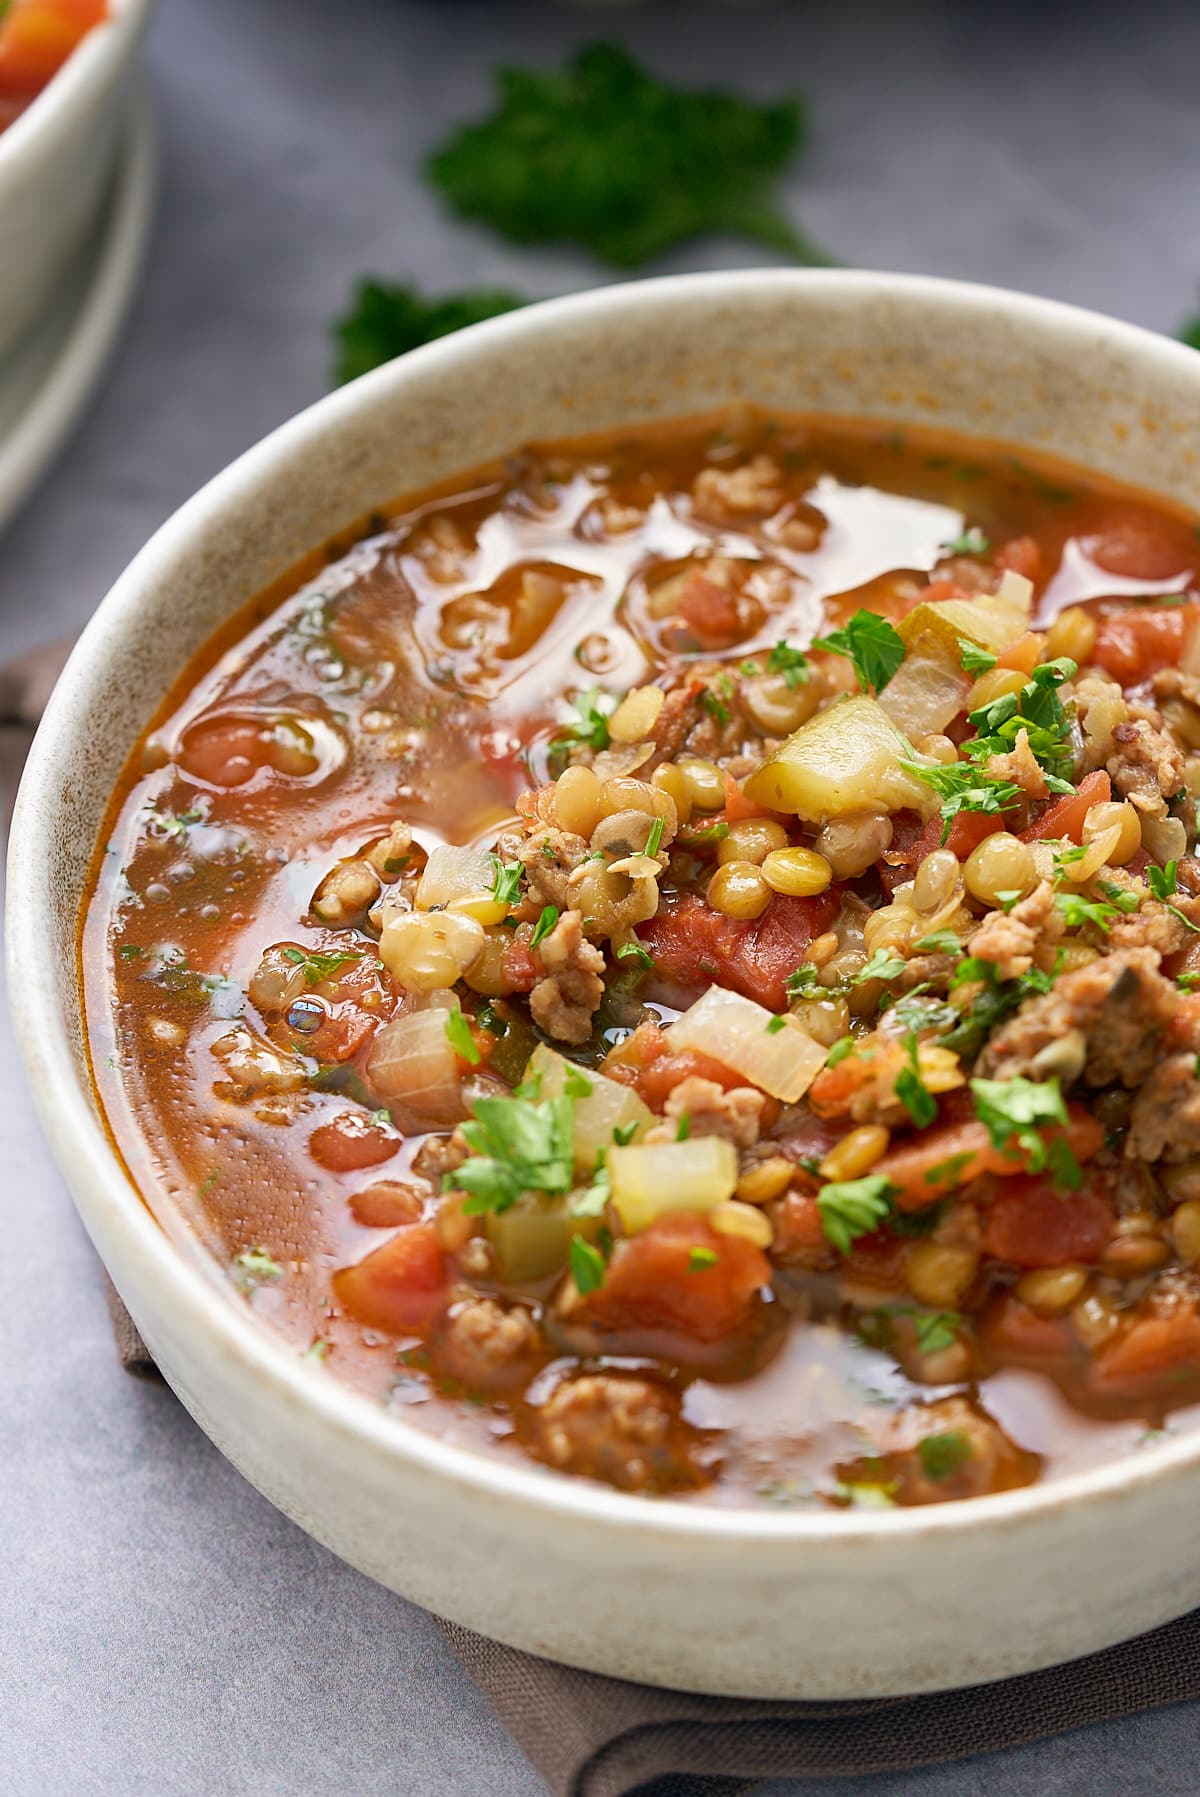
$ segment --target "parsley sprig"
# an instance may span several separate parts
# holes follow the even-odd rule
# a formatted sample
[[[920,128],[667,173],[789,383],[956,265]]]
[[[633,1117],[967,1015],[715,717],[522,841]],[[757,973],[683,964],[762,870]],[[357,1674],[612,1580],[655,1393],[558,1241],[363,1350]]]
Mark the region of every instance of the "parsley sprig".
[[[895,1187],[884,1175],[867,1175],[858,1179],[826,1183],[817,1194],[817,1206],[823,1230],[828,1240],[843,1254],[850,1254],[855,1239],[878,1228],[891,1211]]]
[[[942,844],[947,841],[953,821],[961,812],[975,812],[987,815],[999,815],[1019,803],[1022,797],[1022,788],[1007,780],[993,775],[967,761],[930,765],[905,760],[903,766],[935,791],[941,800],[940,810],[943,821]]]
[[[357,962],[363,958],[360,952],[334,950],[326,954],[289,945],[282,949],[283,958],[303,969],[306,983],[310,987],[316,986],[333,977],[346,965]]]
[[[1074,769],[1074,754],[1069,739],[1070,719],[1056,689],[1076,674],[1078,665],[1069,658],[1061,657],[1035,667],[1028,682],[1016,693],[1005,694],[968,714],[968,720],[976,732],[976,738],[963,744],[963,754],[981,764],[992,756],[1013,752],[1019,732],[1026,731],[1030,749],[1051,791],[1066,795],[1075,791],[1069,777]]]
[[[472,1154],[446,1178],[449,1185],[469,1193],[462,1209],[470,1215],[508,1210],[527,1191],[562,1194],[570,1190],[574,1179],[573,1131],[575,1102],[567,1093],[539,1103],[515,1094],[510,1097],[490,1096],[474,1100],[472,1118],[460,1126]]]
[[[609,720],[617,704],[614,696],[595,686],[582,693],[575,701],[576,719],[560,728],[555,734],[550,745],[550,757],[552,765],[562,765],[574,748],[585,747],[599,753],[610,746]]]
[[[1057,1077],[1038,1083],[1018,1075],[1005,1080],[973,1079],[970,1084],[976,1115],[986,1128],[993,1146],[1014,1159],[1022,1151],[1029,1171],[1035,1173],[1050,1169],[1062,1185],[1077,1186],[1082,1176],[1073,1152],[1062,1137],[1048,1145],[1040,1132],[1049,1127],[1066,1128],[1069,1118]]]
[[[843,628],[814,640],[812,647],[847,656],[853,663],[861,691],[883,691],[905,659],[905,646],[899,634],[890,622],[874,613],[860,608]]]

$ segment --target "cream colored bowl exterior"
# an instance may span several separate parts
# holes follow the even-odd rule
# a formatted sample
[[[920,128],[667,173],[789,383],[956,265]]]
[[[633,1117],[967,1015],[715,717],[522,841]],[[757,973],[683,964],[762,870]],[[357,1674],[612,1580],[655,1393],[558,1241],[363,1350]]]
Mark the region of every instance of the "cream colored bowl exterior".
[[[100,1253],[171,1384],[213,1440],[286,1513],[356,1566],[422,1604],[523,1648],[612,1674],[684,1688],[768,1697],[836,1698],[938,1688],[998,1677],[1068,1658],[1146,1629],[1200,1603],[1200,1434],[1144,1450],[1122,1464],[992,1500],[891,1514],[761,1514],[638,1500],[446,1446],[389,1417],[262,1329],[209,1268],[171,1244],[133,1193],[98,1121],[82,1053],[74,943],[79,896],[107,797],[134,739],[169,682],[227,614],[319,541],[378,503],[533,438],[679,415],[735,400],[934,424],[1059,454],[1199,505],[1200,355],[1143,332],[1052,303],[937,281],[868,274],[781,271],[707,275],[623,286],[539,306],[426,348],[330,397],[267,439],[210,484],[157,533],[101,606],[62,677],[29,761],[12,838],[8,936],[15,1021],[44,1127]]]
[[[0,356],[11,347],[48,299],[75,254],[80,251],[105,197],[127,108],[134,63],[154,0],[110,0],[112,18],[92,30],[43,92],[0,137]]]

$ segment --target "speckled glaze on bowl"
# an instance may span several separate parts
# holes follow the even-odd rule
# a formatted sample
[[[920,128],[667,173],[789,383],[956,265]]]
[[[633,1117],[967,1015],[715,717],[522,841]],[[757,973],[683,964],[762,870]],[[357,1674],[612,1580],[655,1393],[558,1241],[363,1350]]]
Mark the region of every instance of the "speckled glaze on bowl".
[[[768,1514],[641,1500],[442,1444],[357,1396],[258,1324],[213,1269],[166,1238],[131,1188],[97,1116],[83,1052],[75,962],[76,919],[90,851],[111,788],[142,725],[187,659],[229,613],[307,550],[378,503],[535,438],[685,414],[735,400],[939,425],[1054,453],[1193,505],[1200,504],[1200,356],[1165,340],[1081,311],[997,291],[889,275],[777,271],[696,276],[623,286],[537,306],[427,347],[323,401],[246,454],[166,523],[105,600],[72,657],[29,758],[11,843],[8,931],[13,1007],[34,1096],[87,1228],[167,1378],[212,1439],[286,1513],[356,1566],[418,1602],[527,1650],[619,1676],[683,1688],[766,1697],[844,1698],[933,1689],[1001,1677],[1078,1655],[1149,1628],[1200,1603],[1194,1520],[1200,1508],[1200,1433],[1055,1483],[967,1503],[888,1513]]]
[[[107,192],[128,109],[137,55],[155,0],[110,0],[111,17],[88,33],[48,85],[7,130],[0,132],[0,355],[10,348],[53,294],[58,281],[84,243]]]

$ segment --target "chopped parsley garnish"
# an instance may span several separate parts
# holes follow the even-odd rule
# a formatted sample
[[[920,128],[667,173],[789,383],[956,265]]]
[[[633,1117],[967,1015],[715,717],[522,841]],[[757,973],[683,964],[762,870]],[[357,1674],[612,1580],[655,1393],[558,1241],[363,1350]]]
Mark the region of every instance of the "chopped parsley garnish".
[[[941,930],[918,939],[914,945],[919,952],[928,953],[945,953],[954,954],[958,953],[962,945],[959,937],[952,930]]]
[[[1166,905],[1166,909],[1191,931],[1200,933],[1200,927],[1185,915],[1178,907],[1166,902],[1169,898],[1176,895],[1178,890],[1177,875],[1177,861],[1171,860],[1162,868],[1152,864],[1147,866],[1145,876],[1153,897]]]
[[[629,941],[617,946],[616,955],[619,960],[627,960],[635,962],[639,967],[648,968],[653,967],[654,963],[652,954],[640,943],[635,941]]]
[[[425,343],[481,321],[517,309],[526,303],[524,297],[508,290],[481,288],[426,297],[415,286],[364,279],[356,284],[348,311],[333,325],[337,345],[334,378],[341,385]]]
[[[118,951],[119,958],[123,961],[130,962],[141,958],[145,952],[143,948],[135,944],[127,943],[121,945]]]
[[[926,1128],[935,1121],[938,1113],[936,1101],[925,1085],[921,1075],[918,1054],[918,1044],[916,1036],[910,1032],[907,1043],[909,1065],[901,1071],[894,1083],[895,1096],[905,1108],[914,1127],[921,1129]]]
[[[563,70],[504,66],[497,71],[498,103],[490,115],[459,128],[429,157],[428,176],[454,211],[519,244],[575,243],[619,268],[637,268],[679,244],[714,231],[750,238],[806,263],[828,260],[772,202],[770,189],[804,142],[805,114],[796,97],[768,105],[719,88],[681,88],[642,68],[622,45],[595,42],[577,51]]]
[[[1106,934],[1110,931],[1112,919],[1119,914],[1116,906],[1108,902],[1090,900],[1080,893],[1059,892],[1054,895],[1055,906],[1061,913],[1068,928],[1073,930],[1090,923]]]
[[[1099,885],[1106,898],[1115,908],[1118,913],[1131,914],[1139,909],[1141,900],[1137,892],[1111,882],[1101,881]]]
[[[905,970],[906,962],[901,958],[889,953],[883,949],[876,949],[867,962],[853,977],[853,983],[860,984],[873,980],[891,981],[899,977]]]
[[[283,957],[294,965],[303,968],[306,984],[310,987],[314,987],[335,976],[345,965],[362,960],[361,953],[348,951],[335,951],[325,954],[314,951],[308,951],[292,946],[285,946],[282,950]]]
[[[685,1111],[680,1114],[677,1120],[675,1139],[678,1142],[686,1141],[690,1136],[691,1124],[690,1115]]]
[[[817,1194],[818,1211],[825,1236],[842,1254],[849,1254],[855,1239],[878,1228],[891,1211],[894,1187],[884,1175],[867,1175],[857,1179],[825,1184]]]
[[[650,829],[644,851],[647,856],[652,857],[656,856],[661,846],[665,828],[665,818],[655,816]]]
[[[536,948],[549,935],[559,920],[559,911],[557,907],[551,904],[544,907],[534,927],[530,942],[530,948]]]
[[[600,1288],[604,1282],[606,1271],[606,1261],[600,1249],[587,1241],[578,1234],[571,1237],[569,1252],[569,1264],[572,1277],[580,1295],[586,1295]]]
[[[563,1090],[566,1095],[573,1099],[585,1099],[591,1097],[594,1092],[594,1084],[579,1069],[572,1067],[565,1077]]]
[[[883,691],[904,661],[905,651],[903,640],[890,622],[874,613],[859,609],[844,627],[814,641],[812,647],[848,656],[852,661],[861,691]]]
[[[689,1271],[693,1273],[703,1272],[716,1264],[719,1258],[717,1252],[711,1248],[699,1247],[693,1247],[689,1253]]]
[[[559,729],[550,743],[550,757],[552,764],[560,764],[566,760],[572,749],[583,746],[598,753],[610,747],[609,720],[615,707],[612,694],[603,694],[599,687],[595,686],[582,693],[574,703],[578,720]],[[602,699],[609,701],[606,710],[601,704]]]
[[[942,845],[947,841],[953,821],[962,812],[976,812],[987,815],[999,815],[1019,803],[1022,797],[1022,789],[1016,784],[965,761],[944,764],[926,765],[906,760],[901,764],[935,791],[941,800],[941,815],[943,820]]]
[[[444,1026],[446,1039],[457,1056],[464,1060],[471,1066],[478,1066],[481,1060],[481,1053],[475,1042],[467,1020],[459,1007],[447,1012]]]
[[[784,640],[779,640],[771,650],[767,660],[768,673],[782,674],[788,688],[793,690],[808,681],[811,672],[806,655],[800,650],[793,647]]]
[[[977,1118],[983,1123],[995,1148],[1015,1158],[1012,1143],[1025,1153],[1029,1172],[1040,1172],[1049,1165],[1047,1147],[1039,1131],[1052,1125],[1064,1129],[1068,1122],[1067,1110],[1057,1078],[1035,1083],[1019,1075],[1006,1080],[972,1079],[970,1083]]]
[[[508,1210],[525,1192],[564,1193],[572,1188],[574,1173],[573,1142],[574,1100],[565,1094],[538,1104],[518,1094],[511,1097],[488,1096],[474,1100],[472,1118],[460,1126],[472,1154],[447,1178],[449,1185],[470,1194],[462,1207],[469,1215]]]
[[[771,1017],[765,1027],[766,1031],[769,1035],[775,1035],[782,1031],[786,1026],[786,1019],[781,1015],[776,1015]]]
[[[252,1248],[239,1253],[232,1262],[234,1280],[243,1291],[250,1292],[263,1282],[280,1278],[283,1272],[282,1266],[263,1248]]]
[[[1075,791],[1069,779],[1074,767],[1074,753],[1070,740],[1070,721],[1056,689],[1076,674],[1078,665],[1069,658],[1061,657],[1035,667],[1028,682],[1016,693],[1005,694],[969,714],[969,721],[978,735],[963,745],[963,754],[978,763],[1012,751],[1022,730],[1026,732],[1030,750],[1041,768],[1048,788],[1056,793],[1069,794]]]
[[[826,1067],[833,1068],[855,1051],[855,1039],[848,1035],[838,1040],[830,1049],[826,1058]]]
[[[785,980],[785,991],[791,998],[814,996],[820,991],[824,990],[820,982],[818,969],[814,964],[806,962],[800,964]]]
[[[718,723],[723,725],[730,721],[730,710],[712,689],[704,689],[699,696],[699,702],[703,710]]]
[[[607,1149],[601,1149],[597,1156],[590,1185],[573,1196],[569,1206],[571,1215],[578,1217],[598,1217],[602,1215],[611,1196],[611,1175],[607,1165]]]
[[[931,1354],[941,1352],[955,1344],[962,1319],[959,1313],[951,1311],[932,1311],[916,1310],[911,1313],[915,1323],[918,1350],[923,1354]]]
[[[631,1143],[637,1131],[638,1125],[636,1121],[623,1126],[614,1126],[612,1133],[615,1144],[624,1146]]]
[[[520,883],[524,868],[521,862],[504,863],[499,856],[493,853],[488,856],[494,871],[493,886],[491,895],[496,902],[510,906],[518,904],[520,893]]]
[[[942,1045],[952,1049],[961,1058],[972,1059],[993,1029],[1028,997],[1047,993],[1053,985],[1054,976],[1034,967],[1014,980],[998,981],[994,964],[975,957],[967,957],[960,962],[952,977],[952,988],[967,983],[980,983],[983,989],[973,1000],[957,1024],[942,1037]]]
[[[997,655],[982,648],[966,638],[959,637],[958,641],[961,652],[961,664],[964,671],[973,675],[978,675],[989,671],[997,665]]]
[[[936,1482],[946,1479],[961,1467],[972,1455],[971,1442],[964,1431],[947,1431],[927,1436],[918,1443],[917,1453],[923,1470],[928,1478]]]
[[[943,553],[950,556],[963,555],[985,555],[990,547],[990,540],[980,528],[972,526],[967,529],[957,537],[943,545]]]
[[[688,848],[708,847],[726,839],[729,833],[729,823],[722,819],[699,827],[690,827],[682,831],[678,839],[681,846]]]
[[[1185,991],[1193,991],[1200,985],[1200,971],[1186,970],[1176,975],[1176,983]]]

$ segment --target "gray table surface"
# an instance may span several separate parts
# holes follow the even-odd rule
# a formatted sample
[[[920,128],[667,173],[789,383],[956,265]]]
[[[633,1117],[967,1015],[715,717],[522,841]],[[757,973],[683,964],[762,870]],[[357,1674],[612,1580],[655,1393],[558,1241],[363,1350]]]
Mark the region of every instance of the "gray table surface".
[[[972,7],[949,0],[815,0],[750,8],[664,4],[637,11],[425,0],[165,0],[151,50],[162,135],[163,199],[147,277],[108,380],[56,472],[7,533],[0,554],[0,658],[81,623],[146,535],[211,473],[326,387],[329,323],[357,271],[414,276],[435,289],[487,280],[547,295],[601,278],[584,257],[521,255],[443,216],[413,170],[446,121],[479,109],[496,59],[550,58],[585,35],[617,30],[654,63],[692,79],[736,78],[764,96],[797,85],[812,96],[812,147],[790,183],[789,200],[812,233],[849,263],[944,273],[1031,289],[1173,330],[1191,305],[1200,271],[1199,10],[1117,4]],[[113,1363],[98,1268],[30,1114],[6,1017],[0,1023],[7,1173],[1,1185],[7,1274],[1,1318],[4,1572],[0,1602],[0,1787],[17,1797],[307,1796],[330,1789],[354,1797],[534,1797],[545,1790],[425,1616],[338,1562],[275,1512],[218,1454],[167,1393],[124,1378]],[[1036,1791],[1074,1797],[1197,1792],[1198,1704],[940,1770],[841,1785],[863,1797],[1008,1797]],[[669,259],[671,269],[747,261],[740,246],[717,243]],[[771,1797],[797,1797],[817,1784],[776,1784]]]

